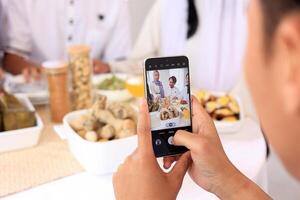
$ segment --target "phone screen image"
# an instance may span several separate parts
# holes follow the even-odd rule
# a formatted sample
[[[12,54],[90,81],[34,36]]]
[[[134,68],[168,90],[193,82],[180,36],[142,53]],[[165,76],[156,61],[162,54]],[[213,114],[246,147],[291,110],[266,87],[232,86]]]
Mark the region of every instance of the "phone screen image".
[[[191,110],[190,78],[187,57],[172,57],[170,58],[155,58],[147,62],[146,63],[146,69],[145,73],[146,79],[146,93],[151,122],[152,141],[155,153],[157,157],[180,154],[188,150],[184,147],[173,146],[173,137],[177,130],[181,130],[192,131]],[[167,59],[168,62],[164,61]]]

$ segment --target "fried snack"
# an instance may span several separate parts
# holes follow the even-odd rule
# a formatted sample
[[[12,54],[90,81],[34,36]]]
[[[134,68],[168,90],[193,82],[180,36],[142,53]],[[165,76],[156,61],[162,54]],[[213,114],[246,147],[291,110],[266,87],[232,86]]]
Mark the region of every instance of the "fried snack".
[[[104,142],[105,141],[127,137],[136,134],[136,114],[132,107],[126,104],[122,103],[113,103],[106,107],[106,97],[99,96],[97,100],[87,114],[82,116],[75,120],[70,123],[71,127],[83,138],[89,141],[94,141],[92,142],[100,141]]]
[[[121,131],[116,134],[116,137],[119,138],[123,138],[131,136],[136,134],[136,123],[132,120],[128,119],[123,121],[123,126]]]
[[[70,122],[70,126],[76,131],[79,131],[83,129],[84,123],[88,118],[88,117],[87,115],[83,115],[79,117],[80,118],[75,119]]]
[[[171,115],[170,114],[170,119],[179,117],[179,112],[175,107],[171,106],[168,108],[168,109]]]
[[[127,119],[132,117],[133,116],[133,112],[134,112],[127,104],[123,103],[113,103],[109,105],[107,109],[108,110],[113,114],[115,118],[122,119]]]
[[[96,132],[94,131],[90,131],[86,132],[86,133],[84,138],[89,141],[94,142],[96,142],[98,140],[98,136]]]
[[[105,125],[101,130],[100,134],[98,131],[98,136],[99,134],[100,138],[110,140],[108,139],[112,139],[115,135],[116,134],[115,129],[112,125]]]
[[[210,93],[203,91],[197,93],[197,96],[203,106],[209,114],[214,120],[219,121],[234,122],[239,120],[240,118],[240,107],[236,99],[229,95],[219,96],[215,96],[210,94]]]

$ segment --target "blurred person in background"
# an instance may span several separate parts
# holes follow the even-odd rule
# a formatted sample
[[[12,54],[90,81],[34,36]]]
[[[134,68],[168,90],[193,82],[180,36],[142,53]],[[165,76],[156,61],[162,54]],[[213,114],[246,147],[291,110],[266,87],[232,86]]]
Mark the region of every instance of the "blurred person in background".
[[[165,92],[162,82],[160,80],[160,75],[159,71],[155,70],[153,72],[153,81],[151,83],[150,88],[150,92],[153,97],[156,101],[162,98],[165,98]]]
[[[113,63],[116,68],[127,70],[129,68],[142,72],[142,63],[144,59],[149,57],[166,56],[185,55],[189,57],[192,77],[191,78],[192,86],[196,89],[203,89],[217,91],[229,91],[234,87],[240,77],[242,62],[242,56],[244,51],[246,36],[246,4],[248,0],[157,0],[150,11],[141,30],[138,38],[126,62]]]
[[[39,77],[41,63],[47,60],[67,60],[67,48],[72,45],[79,44],[84,44],[91,47],[91,56],[93,60],[94,73],[104,73],[115,70],[110,67],[109,62],[119,60],[125,59],[130,49],[131,41],[127,1],[123,0],[114,0],[110,1],[102,0],[54,0],[48,1],[26,0],[10,0],[7,5],[8,21],[5,34],[7,39],[4,58],[4,69],[13,74],[18,74],[22,73],[37,78]]]
[[[300,100],[300,0],[251,0],[248,13],[249,35],[245,59],[245,72],[254,103],[267,137],[287,170],[296,180],[300,181]],[[117,200],[136,199],[175,199],[180,189],[186,170],[195,183],[204,189],[216,195],[221,199],[256,199],[263,200],[271,198],[253,182],[236,169],[227,157],[225,153],[213,122],[197,100],[193,99],[193,134],[178,130],[174,137],[174,145],[185,146],[191,150],[180,157],[168,157],[164,159],[164,168],[170,168],[173,162],[178,160],[170,173],[166,174],[160,168],[153,153],[148,110],[145,101],[142,102],[138,126],[138,149],[119,167],[118,171],[114,176],[114,187]]]

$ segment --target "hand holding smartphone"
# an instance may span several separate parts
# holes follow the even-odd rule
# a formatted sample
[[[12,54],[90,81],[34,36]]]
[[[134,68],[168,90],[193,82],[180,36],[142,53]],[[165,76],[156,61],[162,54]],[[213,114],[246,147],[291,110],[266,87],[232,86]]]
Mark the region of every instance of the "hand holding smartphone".
[[[145,75],[145,95],[147,99],[151,122],[152,143],[154,151],[156,157],[161,157],[181,154],[187,151],[187,148],[180,146],[173,146],[173,137],[177,130],[185,130],[192,133],[192,124],[191,115],[192,111],[191,104],[189,62],[187,57],[183,56],[179,56],[177,57],[150,58],[145,61],[144,77]]]

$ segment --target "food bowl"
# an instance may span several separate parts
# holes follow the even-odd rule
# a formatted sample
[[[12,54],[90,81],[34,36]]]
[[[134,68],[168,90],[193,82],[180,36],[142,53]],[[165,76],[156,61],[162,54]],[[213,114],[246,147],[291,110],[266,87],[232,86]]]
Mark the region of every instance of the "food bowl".
[[[218,133],[223,134],[234,133],[238,132],[241,128],[245,120],[245,115],[243,105],[241,100],[239,96],[225,93],[223,92],[204,92],[206,96],[207,95],[212,95],[218,97],[230,96],[231,97],[236,101],[239,108],[239,119],[235,121],[222,121],[214,120],[214,123],[218,132]],[[196,95],[199,100],[199,93],[203,91],[199,91],[197,96],[197,93]]]
[[[87,112],[87,110],[78,111],[72,112],[66,115],[63,120],[64,130],[59,133],[64,135],[68,141],[69,147],[74,156],[86,171],[93,174],[98,175],[110,174],[116,171],[119,165],[123,163],[126,157],[132,153],[136,149],[137,145],[137,136],[133,136],[122,139],[118,139],[104,142],[91,142],[84,139],[79,136],[73,129],[70,125],[71,121],[81,116]]]
[[[10,131],[0,132],[0,153],[16,150],[34,146],[38,143],[41,133],[43,129],[43,123],[40,117],[36,112],[35,114],[36,122],[36,126],[32,127],[14,130]],[[29,100],[27,96],[18,94],[20,95],[15,95],[20,102],[24,105],[31,111],[35,111],[35,110],[32,104]]]
[[[99,84],[103,82],[104,80],[112,78],[114,76],[118,78],[119,79],[126,81],[128,75],[119,73],[118,74],[114,74],[108,73],[109,74],[105,74],[95,75],[93,76],[92,81],[94,87],[97,94],[103,95],[107,97],[108,101],[116,101],[118,102],[123,101],[127,101],[131,99],[132,97],[132,96],[127,89],[118,89],[114,90],[106,89],[99,89],[97,88]]]

